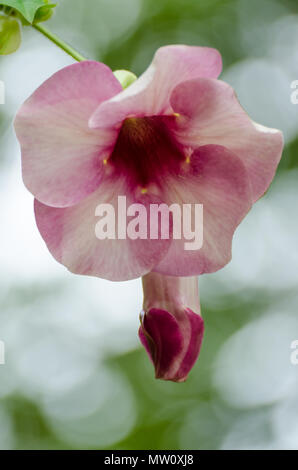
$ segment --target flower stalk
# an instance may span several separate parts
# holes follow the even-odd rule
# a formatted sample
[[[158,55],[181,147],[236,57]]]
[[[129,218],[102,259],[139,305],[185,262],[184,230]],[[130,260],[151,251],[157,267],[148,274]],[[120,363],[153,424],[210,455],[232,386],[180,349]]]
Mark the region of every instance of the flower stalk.
[[[87,60],[85,57],[78,52],[72,47],[60,38],[55,34],[50,31],[45,27],[39,24],[33,24],[32,27],[39,31],[42,34],[50,40],[56,45],[68,54],[77,61],[80,62]]]
[[[144,297],[143,310],[146,311],[157,307],[166,310],[175,309],[182,306],[187,307],[196,312],[200,313],[200,306],[198,284],[198,279],[196,276],[192,277],[181,277],[167,276],[156,273],[149,273],[141,278],[144,292]]]

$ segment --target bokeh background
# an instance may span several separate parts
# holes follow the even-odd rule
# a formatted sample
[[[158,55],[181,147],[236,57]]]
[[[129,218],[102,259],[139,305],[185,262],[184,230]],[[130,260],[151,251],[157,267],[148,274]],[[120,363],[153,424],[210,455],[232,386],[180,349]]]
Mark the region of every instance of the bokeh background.
[[[0,58],[0,79],[6,83],[6,104],[0,106],[0,336],[6,346],[6,364],[0,366],[0,449],[298,449],[298,367],[290,363],[291,342],[298,337],[298,106],[291,103],[291,82],[298,79],[298,0],[60,0],[55,14],[46,25],[88,57],[105,62],[113,69],[127,68],[139,75],[151,61],[154,51],[160,46],[173,43],[210,46],[219,49],[223,56],[224,70],[221,77],[235,88],[241,102],[253,119],[265,125],[283,129],[286,145],[276,178],[267,194],[256,204],[235,235],[232,262],[220,272],[200,277],[202,311],[206,324],[206,333],[200,358],[186,384],[175,384],[155,380],[152,367],[137,338],[138,316],[142,301],[140,280],[123,283],[116,283],[70,274],[50,256],[38,232],[33,218],[32,198],[21,181],[19,148],[12,127],[12,121],[18,107],[43,81],[60,68],[71,63],[71,58],[30,27],[24,28],[22,45],[16,54]]]

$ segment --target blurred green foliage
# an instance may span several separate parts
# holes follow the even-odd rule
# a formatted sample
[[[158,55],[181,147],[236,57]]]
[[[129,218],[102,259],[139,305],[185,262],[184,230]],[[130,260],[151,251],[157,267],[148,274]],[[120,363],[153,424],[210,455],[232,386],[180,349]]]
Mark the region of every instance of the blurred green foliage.
[[[21,34],[19,22],[15,18],[5,17],[0,14],[0,55],[9,54],[15,52],[18,48],[20,44],[21,40]]]
[[[11,13],[11,9],[18,13],[25,19],[27,23],[33,23],[36,14],[38,14],[38,20],[44,20],[50,18],[51,14],[50,9],[56,5],[52,4],[49,4],[49,0],[2,0],[0,3],[0,7],[4,6],[3,10],[9,14]]]

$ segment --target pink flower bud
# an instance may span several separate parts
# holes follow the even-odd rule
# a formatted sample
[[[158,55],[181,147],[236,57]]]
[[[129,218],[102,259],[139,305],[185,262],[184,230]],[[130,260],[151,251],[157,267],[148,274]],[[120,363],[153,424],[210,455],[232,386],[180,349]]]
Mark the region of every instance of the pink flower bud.
[[[200,308],[198,290],[198,281],[196,277],[182,278],[162,275],[154,273],[150,273],[143,277],[144,299],[144,309],[141,315],[141,325],[139,331],[140,339],[154,365],[156,378],[178,382],[182,382],[186,380],[189,372],[198,358],[204,333],[204,323],[200,314]]]

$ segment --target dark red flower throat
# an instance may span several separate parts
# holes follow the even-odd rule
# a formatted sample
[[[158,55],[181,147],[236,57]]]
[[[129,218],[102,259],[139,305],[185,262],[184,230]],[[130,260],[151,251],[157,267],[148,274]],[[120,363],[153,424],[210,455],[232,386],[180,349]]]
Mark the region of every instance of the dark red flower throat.
[[[125,174],[129,179],[129,183],[135,186],[140,186],[146,188],[151,182],[161,186],[163,175],[166,173],[178,174],[181,167],[181,162],[186,159],[179,145],[175,140],[171,130],[175,124],[175,116],[152,116],[137,118],[133,117],[125,119],[120,130],[116,143],[109,161],[113,165],[114,171],[118,174]]]

